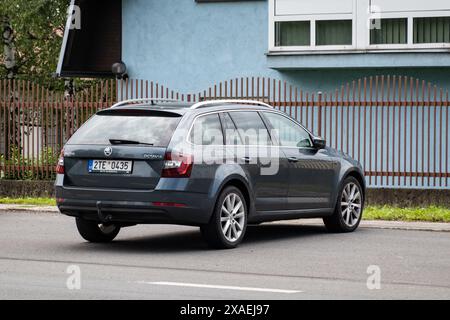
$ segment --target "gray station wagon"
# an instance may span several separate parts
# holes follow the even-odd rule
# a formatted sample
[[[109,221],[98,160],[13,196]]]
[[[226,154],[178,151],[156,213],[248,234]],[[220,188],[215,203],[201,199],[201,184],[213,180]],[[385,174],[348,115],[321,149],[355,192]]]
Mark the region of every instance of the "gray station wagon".
[[[79,129],[65,145],[58,162],[55,186],[58,209],[63,213],[76,218],[76,224],[81,237],[92,242],[109,242],[116,237],[121,228],[141,224],[174,224],[199,226],[204,238],[210,246],[217,248],[234,248],[243,240],[248,224],[257,224],[269,221],[304,218],[322,218],[328,230],[335,232],[351,232],[357,228],[362,216],[365,194],[365,182],[361,165],[342,152],[326,147],[324,139],[313,135],[299,123],[287,115],[262,102],[241,100],[220,100],[186,104],[181,102],[158,99],[139,99],[121,102],[110,108],[98,112]]]

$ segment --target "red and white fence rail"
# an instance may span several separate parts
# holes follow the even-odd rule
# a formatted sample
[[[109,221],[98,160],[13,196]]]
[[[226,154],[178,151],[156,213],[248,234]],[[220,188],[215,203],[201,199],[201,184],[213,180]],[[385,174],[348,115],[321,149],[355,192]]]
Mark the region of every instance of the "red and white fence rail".
[[[316,134],[323,136],[331,147],[341,150],[363,163],[369,187],[380,187],[449,188],[450,170],[448,158],[450,145],[449,122],[449,101],[448,92],[422,80],[400,76],[375,76],[352,81],[331,92],[307,92],[280,80],[258,77],[237,78],[218,83],[198,93],[184,94],[172,90],[155,82],[143,80],[108,80],[79,92],[74,96],[67,98],[61,93],[52,92],[39,85],[26,81],[0,80],[0,171],[2,179],[52,179],[54,175],[54,161],[62,146],[76,129],[98,110],[108,107],[117,101],[136,98],[171,98],[183,101],[193,102],[214,99],[255,99],[266,102],[290,115]]]

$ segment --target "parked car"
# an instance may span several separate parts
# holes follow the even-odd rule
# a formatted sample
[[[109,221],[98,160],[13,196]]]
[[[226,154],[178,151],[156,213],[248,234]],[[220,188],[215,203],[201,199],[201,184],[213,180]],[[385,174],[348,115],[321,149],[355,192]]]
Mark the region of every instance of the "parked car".
[[[362,217],[365,195],[365,182],[361,165],[342,152],[326,147],[324,139],[315,136],[294,119],[264,103],[253,101],[220,100],[188,104],[172,101],[142,99],[122,102],[110,108],[98,112],[79,129],[65,145],[58,162],[55,186],[58,207],[61,213],[76,218],[76,224],[81,237],[92,242],[108,242],[114,240],[121,228],[139,224],[174,224],[198,226],[208,244],[216,248],[235,248],[243,239],[248,225],[277,220],[305,218],[323,218],[326,228],[333,232],[351,232],[357,228]]]

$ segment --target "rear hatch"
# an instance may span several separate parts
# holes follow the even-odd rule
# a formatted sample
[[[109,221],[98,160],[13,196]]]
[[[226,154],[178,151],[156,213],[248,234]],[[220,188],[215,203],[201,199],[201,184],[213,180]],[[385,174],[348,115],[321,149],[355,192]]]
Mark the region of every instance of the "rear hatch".
[[[150,190],[155,188],[159,181],[163,167],[166,149],[175,130],[182,116],[175,112],[140,109],[117,109],[119,110],[109,109],[96,114],[73,135],[64,148],[65,186],[122,189],[133,189]]]

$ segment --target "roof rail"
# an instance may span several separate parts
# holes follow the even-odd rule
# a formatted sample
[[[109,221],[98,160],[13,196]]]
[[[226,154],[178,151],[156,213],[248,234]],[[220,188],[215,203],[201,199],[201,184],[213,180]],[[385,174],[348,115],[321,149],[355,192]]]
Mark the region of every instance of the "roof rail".
[[[204,107],[223,104],[241,104],[256,105],[265,107],[270,108],[274,108],[271,106],[263,102],[252,100],[237,100],[230,99],[226,100],[211,100],[207,101],[199,102],[191,106],[190,109],[198,109]]]
[[[181,102],[178,100],[166,98],[138,98],[136,99],[132,99],[121,101],[113,105],[112,108],[114,108],[126,105],[137,103],[142,103],[149,102],[153,105],[156,102]]]

